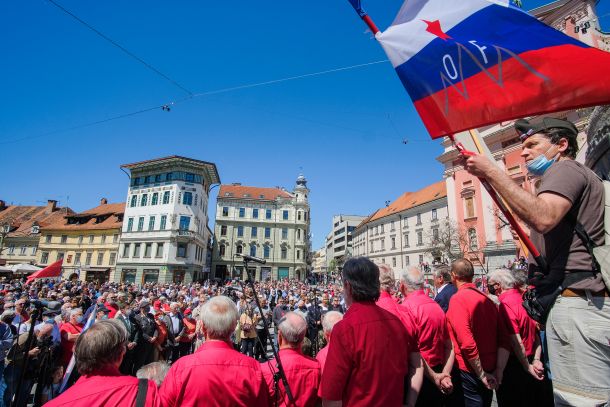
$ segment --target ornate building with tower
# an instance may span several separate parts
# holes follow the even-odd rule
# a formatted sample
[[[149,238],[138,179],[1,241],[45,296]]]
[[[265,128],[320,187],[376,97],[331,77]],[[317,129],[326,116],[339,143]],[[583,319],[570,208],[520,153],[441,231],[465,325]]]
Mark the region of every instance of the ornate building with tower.
[[[305,177],[300,175],[292,192],[279,187],[271,188],[244,186],[240,184],[221,185],[217,200],[214,247],[212,261],[212,277],[223,280],[229,278],[246,278],[242,260],[237,254],[245,254],[266,259],[265,265],[251,263],[249,267],[255,274],[257,280],[293,278],[304,280],[307,276],[310,245],[310,209],[308,199],[309,191]]]
[[[220,183],[219,175],[215,164],[194,159],[178,156],[171,156],[121,166],[131,172],[131,179],[128,191],[116,270],[111,277],[112,281],[133,282],[137,284],[154,283],[186,283],[207,277],[204,273],[211,236],[208,226],[208,198],[211,185]]]

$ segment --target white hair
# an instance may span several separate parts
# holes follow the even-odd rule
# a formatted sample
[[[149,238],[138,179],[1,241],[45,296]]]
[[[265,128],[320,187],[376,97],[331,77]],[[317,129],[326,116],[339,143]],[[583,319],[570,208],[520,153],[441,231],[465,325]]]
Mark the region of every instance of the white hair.
[[[424,285],[424,276],[420,269],[416,267],[412,266],[405,271],[401,274],[401,279],[404,284],[411,290],[418,290],[423,289]]]
[[[284,339],[289,343],[294,345],[298,344],[302,342],[306,334],[307,328],[307,324],[304,318],[300,315],[294,312],[288,312],[284,317],[280,323],[278,328]]]
[[[70,310],[70,317],[71,317],[77,314],[77,313],[81,313],[82,315],[83,311],[81,308],[74,308]]]
[[[324,333],[327,334],[331,333],[331,332],[333,328],[336,323],[343,319],[343,314],[337,311],[328,311],[327,313],[323,315],[322,321],[322,325]]]
[[[212,339],[228,339],[236,328],[238,317],[237,305],[229,297],[223,296],[216,296],[204,303],[199,316],[202,322],[208,337]]]
[[[159,361],[157,362],[153,362],[141,367],[136,373],[136,377],[139,379],[146,379],[154,381],[158,387],[161,385],[169,370],[170,366],[167,362],[163,361]]]
[[[511,289],[515,287],[517,282],[513,274],[510,270],[504,268],[500,268],[495,270],[491,272],[488,278],[488,282],[498,282],[503,290],[507,290]]]

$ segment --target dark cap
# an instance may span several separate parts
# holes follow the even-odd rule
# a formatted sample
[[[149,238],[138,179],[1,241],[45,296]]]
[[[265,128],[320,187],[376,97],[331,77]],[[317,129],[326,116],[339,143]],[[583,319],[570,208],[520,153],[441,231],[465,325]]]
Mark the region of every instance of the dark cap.
[[[549,117],[545,117],[541,121],[531,122],[525,119],[520,119],[515,122],[514,126],[516,131],[519,136],[521,142],[523,142],[532,135],[542,132],[547,132],[553,129],[558,129],[566,131],[566,135],[576,138],[578,131],[575,125],[570,121]]]
[[[110,313],[110,311],[105,305],[101,305],[97,308],[97,312],[101,312],[99,311],[106,313]]]

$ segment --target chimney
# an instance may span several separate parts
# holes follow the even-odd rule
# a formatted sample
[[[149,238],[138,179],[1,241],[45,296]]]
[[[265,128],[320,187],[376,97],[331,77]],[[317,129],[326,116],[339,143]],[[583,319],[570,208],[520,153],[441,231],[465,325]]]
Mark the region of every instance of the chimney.
[[[106,205],[108,203],[106,198],[101,198],[100,201],[100,205]]]
[[[0,211],[4,211],[2,210],[6,209],[6,205],[5,201],[1,200],[0,201]]]
[[[45,213],[49,214],[53,212],[57,209],[57,201],[55,200],[48,200],[46,207]]]

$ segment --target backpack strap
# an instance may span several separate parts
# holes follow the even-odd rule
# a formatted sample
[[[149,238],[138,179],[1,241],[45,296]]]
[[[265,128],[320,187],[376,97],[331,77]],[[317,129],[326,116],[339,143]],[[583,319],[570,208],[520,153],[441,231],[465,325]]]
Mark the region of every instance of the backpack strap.
[[[138,382],[138,387],[136,399],[135,407],[144,407],[145,405],[147,395],[148,383],[148,379],[139,379]]]
[[[597,246],[592,240],[581,223],[577,221],[575,227],[575,231],[576,233],[582,241],[586,248],[592,259],[592,270],[594,274],[598,274],[601,270],[600,266],[594,254],[593,249]]]

